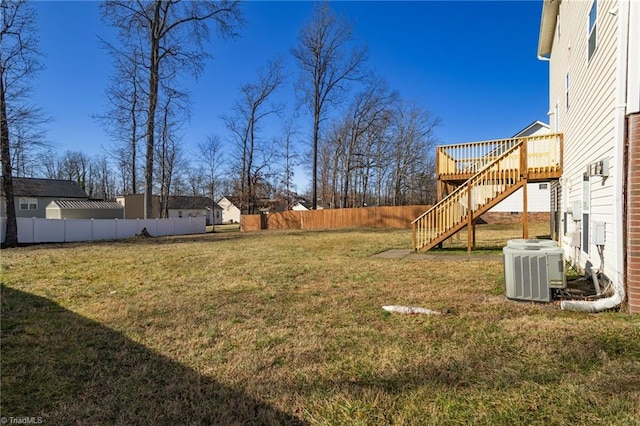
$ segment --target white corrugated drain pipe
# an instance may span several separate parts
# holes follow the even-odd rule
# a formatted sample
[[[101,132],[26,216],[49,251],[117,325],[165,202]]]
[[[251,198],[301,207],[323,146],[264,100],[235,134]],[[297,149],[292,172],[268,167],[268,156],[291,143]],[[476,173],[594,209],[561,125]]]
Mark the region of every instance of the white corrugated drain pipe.
[[[626,103],[628,55],[629,21],[629,12],[630,2],[621,2],[621,8],[617,12],[618,20],[617,97],[615,131],[615,172],[617,190],[614,209],[616,210],[616,220],[621,222],[624,211],[621,193],[623,184],[622,177],[624,173],[624,152],[622,148],[624,143],[624,131],[626,111]],[[623,274],[624,263],[622,260],[623,254],[618,252],[616,261],[617,275],[611,280],[614,292],[612,296],[592,301],[575,301],[567,300],[561,302],[561,309],[566,310],[586,312],[600,312],[618,307],[625,300],[625,292]],[[621,247],[622,233],[616,230],[617,246]],[[596,274],[594,271],[594,280],[597,280]],[[616,225],[621,228],[620,224]]]
[[[562,301],[560,305],[562,310],[566,310],[584,312],[593,312],[591,313],[600,312],[616,308],[621,304],[625,297],[624,284],[618,280],[614,280],[613,285],[612,283],[614,293],[612,296],[592,301],[580,301],[566,300]],[[596,273],[594,271],[594,280],[597,280]]]

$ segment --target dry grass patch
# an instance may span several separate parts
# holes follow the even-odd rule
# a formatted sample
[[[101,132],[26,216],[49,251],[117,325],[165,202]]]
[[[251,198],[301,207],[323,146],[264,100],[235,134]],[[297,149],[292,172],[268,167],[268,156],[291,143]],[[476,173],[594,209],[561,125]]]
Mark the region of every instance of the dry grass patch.
[[[640,422],[640,335],[638,318],[616,313],[593,315],[559,312],[555,306],[508,302],[501,296],[502,264],[499,260],[401,260],[371,258],[373,254],[389,249],[410,247],[409,231],[351,230],[343,231],[206,234],[202,236],[134,240],[109,243],[38,246],[2,251],[2,416],[44,416],[46,423],[159,423],[356,424],[440,424],[463,423],[500,424],[582,423],[631,424]],[[441,316],[406,316],[389,314],[380,307],[389,304],[417,305],[452,312]]]

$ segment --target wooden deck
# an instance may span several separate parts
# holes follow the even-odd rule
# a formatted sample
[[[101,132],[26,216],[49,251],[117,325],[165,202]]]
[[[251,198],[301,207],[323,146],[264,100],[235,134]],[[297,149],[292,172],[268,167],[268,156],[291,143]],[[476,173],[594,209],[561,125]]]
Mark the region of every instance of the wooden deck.
[[[464,228],[468,227],[468,249],[471,251],[473,219],[487,211],[521,187],[526,193],[526,183],[532,182],[550,181],[561,177],[563,151],[561,134],[535,136],[442,146],[437,148],[436,157],[436,170],[438,182],[438,203],[412,222],[413,228],[413,249],[426,251],[450,237]],[[523,211],[524,220],[523,235],[527,239],[528,229],[526,198],[525,193]]]

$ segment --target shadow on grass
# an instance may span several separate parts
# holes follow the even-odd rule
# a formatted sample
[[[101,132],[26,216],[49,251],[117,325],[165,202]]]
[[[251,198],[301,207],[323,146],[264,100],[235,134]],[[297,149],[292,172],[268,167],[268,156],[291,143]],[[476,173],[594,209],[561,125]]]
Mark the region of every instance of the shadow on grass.
[[[441,248],[433,248],[424,253],[433,254],[454,254],[467,255],[468,253],[466,247],[445,247]],[[503,246],[485,246],[481,247],[477,247],[472,250],[471,254],[502,254]]]
[[[120,333],[70,311],[47,299],[7,287],[2,285],[2,316],[1,415],[5,417],[41,417],[46,424],[303,424],[300,420],[242,392],[224,385],[129,339]]]

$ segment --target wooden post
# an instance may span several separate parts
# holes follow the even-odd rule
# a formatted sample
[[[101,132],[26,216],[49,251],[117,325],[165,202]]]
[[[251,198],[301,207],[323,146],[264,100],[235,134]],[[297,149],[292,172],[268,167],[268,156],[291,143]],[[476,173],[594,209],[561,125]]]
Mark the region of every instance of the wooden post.
[[[412,226],[412,245],[413,251],[417,251],[416,232],[416,227],[417,227],[416,223],[413,223]]]
[[[528,213],[528,205],[527,184],[527,180],[526,178],[522,180],[524,180],[524,184],[522,188],[523,194],[523,212],[522,216],[523,224],[523,238],[528,240],[529,236],[529,232]]]
[[[528,159],[527,148],[528,140],[526,139],[522,142],[520,150],[521,154],[520,156],[521,178],[523,182],[523,211],[522,215],[523,227],[523,238],[527,239],[529,235],[528,218],[528,207],[527,203],[528,199],[527,192],[528,170]]]
[[[473,223],[472,200],[472,188],[470,183],[468,189],[468,209],[467,236],[467,248],[468,254],[471,254],[472,246],[472,233]]]
[[[476,229],[475,222],[472,222],[472,249],[475,249],[476,247]]]
[[[444,183],[440,178],[440,170],[439,166],[440,158],[439,148],[437,146],[436,149],[436,162],[435,166],[436,170],[437,188],[437,202],[441,201],[443,197],[443,189],[442,187]]]

